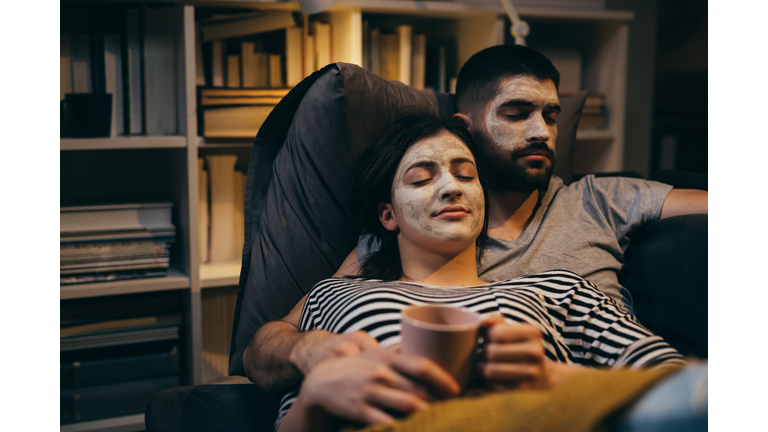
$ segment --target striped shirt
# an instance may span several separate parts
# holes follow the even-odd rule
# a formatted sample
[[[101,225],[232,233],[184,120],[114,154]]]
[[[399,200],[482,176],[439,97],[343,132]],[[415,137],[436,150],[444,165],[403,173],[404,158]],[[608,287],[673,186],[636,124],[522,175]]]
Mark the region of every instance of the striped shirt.
[[[653,368],[684,364],[682,356],[662,339],[641,325],[612,299],[601,292],[590,282],[569,271],[555,270],[504,281],[471,287],[438,287],[398,281],[386,282],[380,280],[337,278],[324,280],[313,287],[306,299],[300,319],[300,330],[325,330],[335,333],[349,333],[361,330],[366,331],[384,347],[400,342],[401,312],[409,306],[434,303],[447,304],[468,309],[483,315],[500,312],[508,321],[531,324],[541,331],[546,357],[553,361],[595,367]],[[298,391],[291,391],[283,397],[275,428],[296,399]]]

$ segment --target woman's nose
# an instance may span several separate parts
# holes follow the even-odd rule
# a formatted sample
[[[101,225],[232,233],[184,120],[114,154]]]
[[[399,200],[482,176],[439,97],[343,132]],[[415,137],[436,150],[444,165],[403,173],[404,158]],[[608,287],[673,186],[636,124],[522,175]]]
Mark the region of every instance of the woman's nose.
[[[440,194],[441,198],[446,199],[452,199],[461,196],[463,192],[461,185],[451,174],[446,174],[442,176],[440,188]]]

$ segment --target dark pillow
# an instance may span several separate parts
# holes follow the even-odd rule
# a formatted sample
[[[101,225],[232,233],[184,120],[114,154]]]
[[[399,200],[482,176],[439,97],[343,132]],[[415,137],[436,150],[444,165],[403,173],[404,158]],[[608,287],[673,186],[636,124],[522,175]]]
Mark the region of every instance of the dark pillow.
[[[395,81],[387,81],[354,65],[338,63],[329,65],[302,81],[278,104],[262,126],[255,140],[249,167],[245,204],[245,242],[230,354],[230,375],[245,375],[241,356],[258,328],[267,322],[283,318],[316,283],[332,275],[356,245],[359,229],[350,210],[349,194],[356,159],[395,118],[407,112],[426,111],[445,119],[450,118],[454,111],[453,96],[417,90]],[[558,133],[556,174],[568,182],[572,177],[572,150],[578,121],[586,92],[561,100],[561,113],[558,118]]]

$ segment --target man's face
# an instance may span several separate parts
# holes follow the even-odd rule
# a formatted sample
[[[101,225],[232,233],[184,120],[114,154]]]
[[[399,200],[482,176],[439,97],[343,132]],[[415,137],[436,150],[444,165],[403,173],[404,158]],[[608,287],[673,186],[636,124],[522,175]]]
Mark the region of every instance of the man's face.
[[[559,100],[556,87],[551,80],[541,81],[531,76],[516,76],[502,80],[499,93],[486,107],[478,126],[473,133],[486,157],[491,174],[491,180],[495,189],[527,192],[537,189],[546,189],[555,163],[555,144],[557,136],[556,118],[560,110]]]

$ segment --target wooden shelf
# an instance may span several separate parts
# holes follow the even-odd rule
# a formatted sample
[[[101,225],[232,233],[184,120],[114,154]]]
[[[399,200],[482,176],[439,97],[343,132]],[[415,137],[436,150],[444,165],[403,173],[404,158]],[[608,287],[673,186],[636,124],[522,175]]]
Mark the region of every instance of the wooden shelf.
[[[145,415],[142,413],[132,415],[105,419],[71,424],[61,426],[60,431],[65,432],[132,432],[145,430]]]
[[[230,286],[237,286],[239,282],[241,267],[241,260],[222,263],[214,263],[202,264],[200,267],[201,288],[212,288]]]
[[[60,288],[60,300],[126,294],[160,291],[179,289],[188,289],[190,286],[190,278],[174,269],[170,269],[167,277],[159,277],[109,282],[84,283],[82,284],[62,285]]]
[[[206,138],[202,137],[198,137],[198,147],[202,149],[210,149],[233,148],[249,148],[253,147],[253,139],[246,139],[248,140],[241,139],[229,141],[219,140],[213,140],[209,139],[206,143]]]
[[[137,136],[133,137],[118,137],[96,138],[60,138],[60,150],[64,151],[79,150],[105,150],[161,148],[185,148],[187,145],[185,136]]]
[[[597,140],[611,140],[615,138],[615,135],[613,131],[608,129],[608,130],[587,129],[585,130],[577,130],[576,141]]]

